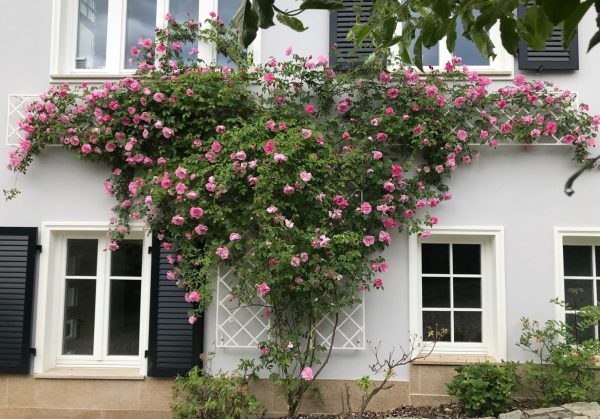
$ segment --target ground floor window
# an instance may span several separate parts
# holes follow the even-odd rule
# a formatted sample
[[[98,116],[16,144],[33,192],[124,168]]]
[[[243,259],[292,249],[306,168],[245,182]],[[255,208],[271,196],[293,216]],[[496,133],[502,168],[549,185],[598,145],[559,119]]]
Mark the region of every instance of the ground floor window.
[[[504,299],[503,250],[502,229],[436,229],[428,239],[421,239],[412,236],[410,248],[411,332],[423,337],[424,341],[432,340],[432,332],[446,331],[441,341],[436,344],[435,352],[482,354],[501,357],[505,353],[504,332],[500,333],[499,329],[505,329]]]
[[[108,226],[99,224],[60,224],[43,226],[42,234],[43,249],[40,270],[40,285],[37,291],[37,308],[36,345],[43,356],[36,357],[34,367],[35,373],[42,373],[53,368],[68,367],[118,367],[139,369],[139,374],[143,375],[145,371],[144,353],[148,345],[148,329],[151,257],[148,251],[152,239],[140,228],[135,227],[114,251],[109,250],[110,238],[107,234]]]
[[[579,330],[576,326],[579,321],[579,311],[582,307],[598,305],[600,297],[600,233],[597,237],[585,236],[568,236],[562,237],[561,253],[562,259],[560,271],[563,299],[565,303],[565,322],[573,328],[573,333],[579,342],[589,339],[600,338],[598,325],[592,326]]]

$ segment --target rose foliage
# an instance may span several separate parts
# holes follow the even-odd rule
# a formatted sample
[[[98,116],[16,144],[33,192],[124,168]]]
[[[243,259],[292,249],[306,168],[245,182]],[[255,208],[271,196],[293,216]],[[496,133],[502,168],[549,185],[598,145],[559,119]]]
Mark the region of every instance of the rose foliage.
[[[574,107],[573,95],[546,83],[516,78],[513,85],[492,91],[489,79],[468,71],[457,57],[442,70],[423,77],[402,65],[389,72],[366,67],[337,75],[324,57],[309,58],[292,55],[284,63],[271,59],[267,64],[254,67],[242,51],[235,51],[236,38],[214,18],[201,29],[195,21],[180,24],[169,19],[165,28],[157,31],[156,41],[144,39],[131,52],[140,59],[139,71],[130,77],[96,86],[63,84],[52,87],[30,106],[21,127],[27,137],[10,156],[9,169],[22,174],[47,144],[59,143],[83,159],[108,164],[113,174],[105,183],[106,191],[115,198],[111,250],[128,234],[130,220],[142,220],[162,241],[162,247],[173,252],[170,278],[186,289],[191,324],[212,300],[216,266],[232,266],[239,281],[231,296],[243,304],[260,304],[271,321],[269,339],[260,344],[260,362],[284,388],[290,412],[294,412],[311,380],[319,374],[332,348],[316,340],[315,325],[327,315],[334,320],[342,307],[357,303],[361,292],[384,286],[378,274],[388,268],[380,253],[392,243],[394,230],[429,235],[428,228],[439,222],[427,212],[451,198],[446,181],[455,170],[478,159],[476,145],[494,146],[507,140],[534,143],[550,135],[572,145],[576,161],[584,160],[600,120]],[[219,68],[182,56],[182,45],[198,37],[213,41],[236,62],[237,69]]]

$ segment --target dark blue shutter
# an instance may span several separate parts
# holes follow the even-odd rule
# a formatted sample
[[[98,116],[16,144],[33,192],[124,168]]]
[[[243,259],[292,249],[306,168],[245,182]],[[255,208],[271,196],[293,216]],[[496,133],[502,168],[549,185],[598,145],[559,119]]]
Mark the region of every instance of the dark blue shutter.
[[[373,0],[343,0],[344,9],[330,13],[330,62],[333,67],[342,69],[351,67],[352,65],[365,60],[375,49],[368,39],[364,41],[360,48],[355,49],[354,40],[347,40],[347,35],[350,30],[357,22],[357,14],[353,8],[359,5],[361,12],[359,22],[364,23],[368,21],[374,2]],[[334,44],[338,47],[333,49]]]
[[[172,265],[168,263],[167,258],[168,252],[161,248],[158,240],[154,238],[152,248],[151,293],[150,320],[148,363],[148,376],[171,377],[185,374],[194,366],[200,364],[200,355],[202,351],[203,337],[203,318],[199,317],[193,326],[189,325],[187,313],[191,306],[184,299],[185,291],[176,285],[175,281],[168,280],[166,276],[167,272],[172,269]]]
[[[36,256],[37,228],[19,227],[0,227],[0,373],[17,373],[28,374],[30,369],[30,352],[34,280]]]
[[[563,30],[559,25],[553,28],[551,36],[546,42],[545,50],[540,51],[536,51],[528,47],[527,43],[523,41],[519,41],[518,56],[518,61],[519,69],[524,70],[535,70],[539,72],[546,70],[579,70],[578,37],[577,32],[567,48],[563,47],[562,40]],[[527,6],[520,6],[518,9],[518,17],[522,18],[525,14],[527,10]],[[530,5],[535,3],[530,1]]]

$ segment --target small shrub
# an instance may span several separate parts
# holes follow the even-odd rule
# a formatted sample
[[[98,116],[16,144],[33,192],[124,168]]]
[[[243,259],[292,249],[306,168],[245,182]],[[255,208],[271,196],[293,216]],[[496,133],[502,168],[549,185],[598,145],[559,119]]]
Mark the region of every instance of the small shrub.
[[[191,419],[195,418],[206,419],[241,419],[255,416],[260,412],[261,406],[257,399],[247,391],[248,379],[240,373],[227,374],[221,373],[213,375],[206,373],[199,367],[195,367],[184,377],[177,377],[173,389],[173,397],[174,401],[171,407],[174,419]]]
[[[494,366],[488,362],[456,367],[457,374],[447,386],[449,395],[456,397],[463,406],[468,414],[474,416],[490,416],[505,412],[514,404],[510,394],[518,387],[516,372],[516,363],[508,363]]]
[[[522,333],[518,345],[535,356],[535,359],[526,363],[523,372],[523,381],[525,388],[531,392],[539,403],[545,406],[595,399],[598,390],[595,375],[595,358],[600,352],[600,343],[592,339],[577,343],[576,330],[562,322],[551,320],[542,325],[538,322],[523,318],[522,323]]]

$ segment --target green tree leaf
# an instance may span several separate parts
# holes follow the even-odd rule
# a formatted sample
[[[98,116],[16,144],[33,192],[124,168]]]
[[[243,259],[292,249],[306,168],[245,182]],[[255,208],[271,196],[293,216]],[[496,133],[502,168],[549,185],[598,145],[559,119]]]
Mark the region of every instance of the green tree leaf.
[[[240,7],[233,17],[232,20],[233,25],[238,29],[240,42],[244,47],[248,47],[256,37],[258,29],[259,19],[258,13],[254,10],[250,0],[244,0]]]
[[[304,0],[301,4],[299,8],[302,10],[313,9],[336,10],[340,10],[344,8],[344,4],[343,4],[342,0]]]
[[[585,14],[594,3],[594,0],[588,0],[583,3],[579,4],[569,16],[564,20],[563,25],[563,45],[568,45],[573,38],[577,30],[578,25],[581,20]]]
[[[566,19],[574,10],[579,4],[579,0],[542,0],[542,6],[545,13],[548,18],[553,24],[557,24]]]
[[[514,55],[517,51],[519,40],[517,29],[517,23],[515,19],[507,17],[502,17],[500,21],[500,33],[503,47],[510,53]]]
[[[256,11],[259,17],[259,28],[266,29],[275,25],[273,20],[274,16],[274,11],[273,7],[276,0],[254,0],[253,5],[254,10]]]
[[[600,30],[596,32],[591,39],[588,46],[588,52],[596,45],[599,43],[600,43]]]
[[[283,24],[298,32],[302,32],[306,30],[308,28],[304,26],[304,25],[301,20],[295,17],[282,14],[277,14],[277,20]]]

